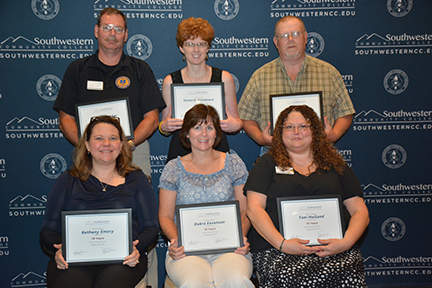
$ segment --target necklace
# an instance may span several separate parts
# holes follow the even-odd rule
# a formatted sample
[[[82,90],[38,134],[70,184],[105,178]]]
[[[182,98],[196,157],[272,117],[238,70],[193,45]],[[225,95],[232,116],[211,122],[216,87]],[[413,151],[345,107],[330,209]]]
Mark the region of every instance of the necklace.
[[[92,175],[99,181],[103,192],[106,192],[106,189],[109,184],[107,183],[111,183],[115,175],[114,176],[114,172],[110,174],[108,174],[108,177],[102,177],[93,171],[92,170]],[[99,179],[104,179],[104,182],[108,184],[103,184],[101,180]]]
[[[99,180],[102,187],[102,191],[105,192],[106,192],[106,187],[107,189],[108,184],[104,184],[106,185],[104,187],[103,183]]]

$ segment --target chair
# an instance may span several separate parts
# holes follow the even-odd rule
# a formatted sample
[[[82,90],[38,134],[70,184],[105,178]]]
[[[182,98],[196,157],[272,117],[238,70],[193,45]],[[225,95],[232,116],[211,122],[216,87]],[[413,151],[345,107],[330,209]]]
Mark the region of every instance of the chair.
[[[147,254],[148,262],[147,267],[147,271],[145,275],[141,281],[134,287],[137,288],[146,288],[150,287],[154,288],[158,288],[158,260],[156,251],[156,247],[155,245],[151,247],[150,247]]]

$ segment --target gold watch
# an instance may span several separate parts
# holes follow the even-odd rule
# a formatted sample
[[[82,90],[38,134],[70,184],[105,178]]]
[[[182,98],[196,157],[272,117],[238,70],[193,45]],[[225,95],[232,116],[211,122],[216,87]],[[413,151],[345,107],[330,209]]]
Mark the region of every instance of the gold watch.
[[[130,145],[132,149],[133,152],[136,148],[136,146],[132,140],[129,140],[128,142]]]

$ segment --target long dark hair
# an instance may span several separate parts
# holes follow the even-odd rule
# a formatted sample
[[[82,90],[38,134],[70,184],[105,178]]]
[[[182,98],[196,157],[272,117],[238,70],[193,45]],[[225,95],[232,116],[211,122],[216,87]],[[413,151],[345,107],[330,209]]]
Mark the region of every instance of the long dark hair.
[[[333,146],[328,139],[322,123],[313,109],[305,105],[293,105],[283,110],[278,117],[276,123],[273,134],[273,138],[270,150],[271,155],[278,166],[285,169],[292,167],[291,158],[282,140],[283,128],[286,120],[291,112],[298,112],[302,114],[310,126],[312,134],[312,141],[310,148],[312,154],[313,162],[316,165],[317,169],[328,170],[334,168],[340,175],[346,167],[346,165],[342,157]]]

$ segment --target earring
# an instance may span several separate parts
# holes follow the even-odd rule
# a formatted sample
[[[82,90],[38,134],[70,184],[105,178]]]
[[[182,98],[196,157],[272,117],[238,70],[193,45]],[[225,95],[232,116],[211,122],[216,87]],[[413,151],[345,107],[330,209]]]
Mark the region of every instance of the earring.
[[[207,62],[209,58],[207,54],[205,59]]]
[[[183,63],[185,60],[185,56],[183,56]]]

